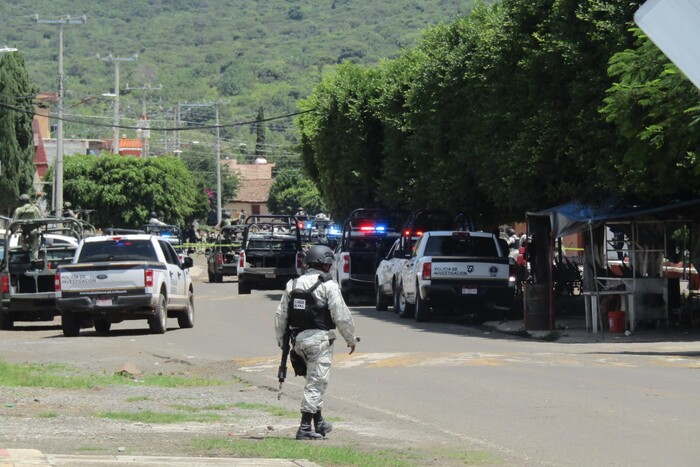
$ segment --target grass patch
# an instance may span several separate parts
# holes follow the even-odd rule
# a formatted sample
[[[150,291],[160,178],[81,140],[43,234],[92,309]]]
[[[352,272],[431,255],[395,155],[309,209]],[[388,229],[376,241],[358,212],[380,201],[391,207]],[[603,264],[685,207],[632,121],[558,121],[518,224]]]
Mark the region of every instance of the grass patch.
[[[180,423],[189,422],[207,422],[218,421],[222,419],[221,415],[210,413],[193,413],[140,411],[138,412],[102,412],[98,414],[98,417],[116,420],[125,420],[133,422],[160,424]]]
[[[98,447],[90,446],[82,446],[77,448],[78,453],[79,452],[104,452],[108,451],[107,449]]]
[[[279,407],[256,403],[238,402],[233,404],[233,407],[245,410],[249,410],[262,411],[275,416],[289,418],[296,418],[300,416],[300,413],[297,411],[292,411]]]
[[[131,403],[135,402],[146,401],[150,400],[151,399],[147,396],[134,396],[126,399],[125,401]]]
[[[161,374],[146,375],[138,382],[120,375],[94,374],[76,374],[76,370],[65,366],[53,364],[26,364],[22,365],[0,362],[0,386],[11,387],[41,387],[75,389],[85,389],[121,385],[141,385],[163,387],[190,387],[222,385],[223,381]]]
[[[255,440],[228,438],[199,438],[192,441],[195,447],[208,451],[217,451],[218,454],[231,457],[257,458],[255,457],[270,458],[305,459],[324,465],[345,466],[383,467],[388,465],[398,467],[420,465],[426,460],[421,461],[415,452],[386,450],[370,452],[364,452],[350,446],[333,446],[318,442],[301,442],[286,438],[268,438],[261,440]]]
[[[54,412],[44,412],[37,414],[37,417],[40,418],[56,418],[58,417],[58,413]]]

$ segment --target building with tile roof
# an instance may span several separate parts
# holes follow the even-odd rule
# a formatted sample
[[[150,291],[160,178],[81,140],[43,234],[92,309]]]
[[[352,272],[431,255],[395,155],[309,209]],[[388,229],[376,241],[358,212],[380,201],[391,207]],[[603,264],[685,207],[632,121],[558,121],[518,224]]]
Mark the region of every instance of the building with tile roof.
[[[222,166],[228,167],[231,172],[238,172],[241,183],[236,199],[226,204],[223,209],[231,212],[235,211],[240,212],[243,208],[248,215],[255,214],[269,214],[267,203],[269,196],[270,189],[273,183],[272,170],[276,164],[258,161],[252,164],[239,164],[237,160],[221,160]]]

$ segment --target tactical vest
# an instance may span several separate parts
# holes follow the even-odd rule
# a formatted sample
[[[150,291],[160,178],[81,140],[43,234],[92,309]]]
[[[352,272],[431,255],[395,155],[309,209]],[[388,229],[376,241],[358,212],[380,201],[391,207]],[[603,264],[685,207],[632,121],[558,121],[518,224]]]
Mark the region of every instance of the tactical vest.
[[[313,293],[319,285],[331,278],[321,273],[318,280],[309,290],[296,289],[296,278],[293,282],[288,305],[288,325],[293,331],[298,332],[309,329],[330,330],[336,327],[331,317],[330,311],[327,305],[319,305]]]

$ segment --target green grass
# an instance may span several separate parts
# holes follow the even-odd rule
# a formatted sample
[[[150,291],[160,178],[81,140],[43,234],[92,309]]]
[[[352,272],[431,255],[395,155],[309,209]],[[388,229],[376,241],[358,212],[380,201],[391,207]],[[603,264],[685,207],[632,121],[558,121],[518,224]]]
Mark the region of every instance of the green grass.
[[[147,396],[133,396],[135,397],[130,397],[125,400],[126,402],[131,403],[135,402],[146,401],[150,400],[151,399]]]
[[[178,410],[191,412],[206,411],[222,411],[231,408],[231,406],[226,404],[214,404],[202,407],[198,407],[189,405],[178,404],[174,404],[169,406]]]
[[[390,466],[394,467],[419,466],[437,462],[441,465],[492,465],[505,464],[504,460],[490,453],[483,451],[422,450],[414,449],[400,450],[387,449],[375,451],[364,451],[355,447],[330,445],[322,442],[300,442],[290,438],[273,437],[260,440],[229,438],[197,438],[192,441],[194,446],[205,451],[212,451],[221,456],[251,458],[307,459],[312,462],[336,467],[347,466],[378,467]]]
[[[162,374],[152,374],[143,376],[138,383],[130,378],[119,375],[77,373],[75,369],[55,364],[26,364],[22,365],[0,362],[0,386],[11,387],[40,387],[78,389],[83,389],[121,385],[139,385],[163,387],[189,387],[222,385],[222,381]]]
[[[289,418],[296,418],[300,416],[300,413],[297,411],[292,411],[279,407],[256,403],[238,402],[233,404],[233,407],[245,410],[251,410],[262,411],[275,416]]]
[[[364,452],[350,446],[332,446],[319,442],[300,442],[293,439],[281,438],[268,438],[261,440],[255,440],[228,438],[199,438],[192,441],[195,447],[209,451],[215,451],[221,455],[233,457],[255,458],[257,457],[270,458],[304,459],[325,465],[342,466],[363,466],[367,467],[394,466],[398,467],[416,465],[419,460],[413,452],[386,450],[370,452]]]
[[[37,415],[38,418],[56,418],[58,417],[58,413],[49,411],[50,412],[42,412],[38,414]]]
[[[140,411],[138,412],[102,412],[97,415],[101,418],[117,420],[125,420],[133,422],[162,424],[192,422],[207,422],[218,421],[222,419],[220,415],[212,413],[193,413]]]
[[[107,449],[93,446],[82,446],[77,448],[78,453],[79,452],[103,452],[107,451]]]

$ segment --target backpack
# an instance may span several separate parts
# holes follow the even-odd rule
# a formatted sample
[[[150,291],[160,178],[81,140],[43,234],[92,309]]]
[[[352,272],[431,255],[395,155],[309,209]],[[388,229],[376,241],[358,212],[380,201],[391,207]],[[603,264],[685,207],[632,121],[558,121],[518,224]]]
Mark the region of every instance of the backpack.
[[[288,326],[296,331],[300,331],[310,329],[316,329],[327,330],[334,329],[335,325],[331,319],[328,307],[319,305],[313,293],[318,286],[330,279],[330,275],[320,274],[318,280],[309,290],[296,289],[296,279],[294,279],[288,305]]]

